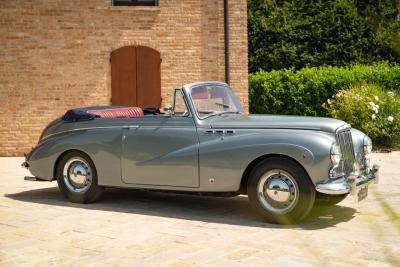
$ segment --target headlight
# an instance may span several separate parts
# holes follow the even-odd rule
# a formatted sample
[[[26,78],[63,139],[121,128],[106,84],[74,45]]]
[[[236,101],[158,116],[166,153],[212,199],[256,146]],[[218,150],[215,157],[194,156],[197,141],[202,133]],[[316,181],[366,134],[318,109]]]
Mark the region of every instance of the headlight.
[[[366,155],[370,154],[372,151],[372,140],[367,136],[365,136],[363,142],[363,147],[365,156]]]
[[[339,145],[335,143],[333,143],[331,149],[330,156],[332,164],[336,165],[339,164],[339,163],[342,158],[341,150]]]

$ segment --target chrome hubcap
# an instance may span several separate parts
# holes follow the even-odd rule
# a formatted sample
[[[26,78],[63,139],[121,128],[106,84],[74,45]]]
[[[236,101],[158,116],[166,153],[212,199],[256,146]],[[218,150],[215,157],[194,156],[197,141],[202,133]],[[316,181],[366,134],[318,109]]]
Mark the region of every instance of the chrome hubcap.
[[[274,179],[270,179],[266,182],[268,182],[264,187],[264,195],[266,195],[272,200],[276,202],[283,203],[288,202],[290,197],[290,188],[288,183],[279,178],[272,178]]]
[[[92,171],[89,164],[82,158],[78,157],[74,157],[69,159],[64,166],[63,172],[63,176],[65,184],[69,190],[78,193],[85,192],[89,189],[92,182]]]
[[[288,173],[284,171],[280,170],[271,170],[263,175],[260,180],[257,188],[258,192],[258,198],[262,206],[266,209],[274,213],[280,214],[287,213],[293,209],[296,204],[298,200],[298,187],[296,182],[292,176]]]

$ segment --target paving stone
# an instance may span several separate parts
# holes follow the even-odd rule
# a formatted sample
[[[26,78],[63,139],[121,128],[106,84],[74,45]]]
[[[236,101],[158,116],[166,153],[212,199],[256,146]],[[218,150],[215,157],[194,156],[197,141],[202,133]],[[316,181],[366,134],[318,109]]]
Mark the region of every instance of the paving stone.
[[[251,210],[246,196],[227,198],[202,197],[131,190],[107,190],[103,199],[97,203],[87,205],[73,204],[64,199],[54,183],[27,182],[22,179],[28,172],[19,166],[23,158],[0,158],[0,266],[109,266],[113,267],[132,266],[171,266],[175,267],[196,266],[341,266],[400,266],[400,185],[398,165],[400,161],[400,151],[387,154],[373,154],[374,159],[382,165],[381,184],[371,186],[368,198],[359,204],[349,197],[338,205],[322,209],[315,209],[309,217],[299,225],[284,226],[265,223]]]

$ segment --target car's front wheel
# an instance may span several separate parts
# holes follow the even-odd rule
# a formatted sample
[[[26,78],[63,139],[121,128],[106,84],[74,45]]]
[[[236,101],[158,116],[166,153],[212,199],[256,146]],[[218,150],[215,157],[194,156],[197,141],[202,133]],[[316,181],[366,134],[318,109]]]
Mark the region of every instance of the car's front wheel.
[[[296,162],[286,158],[275,157],[266,159],[261,162],[254,168],[249,177],[247,190],[249,199],[251,204],[260,215],[269,222],[273,223],[288,224],[292,224],[300,221],[309,213],[313,206],[315,198],[315,191],[314,186],[307,174]]]
[[[56,175],[58,185],[60,190],[66,198],[75,203],[90,203],[96,201],[101,195],[103,191],[102,187],[98,186],[97,179],[97,172],[95,166],[89,156],[79,151],[71,151],[62,156],[57,164]]]

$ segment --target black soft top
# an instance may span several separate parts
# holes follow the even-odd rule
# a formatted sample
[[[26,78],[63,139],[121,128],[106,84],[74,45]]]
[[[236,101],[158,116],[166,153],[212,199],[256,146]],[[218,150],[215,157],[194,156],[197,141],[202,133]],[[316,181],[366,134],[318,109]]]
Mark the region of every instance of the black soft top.
[[[68,110],[62,117],[62,120],[66,122],[70,122],[85,121],[92,120],[98,116],[86,112],[89,110],[99,110],[112,109],[125,108],[128,106],[88,106],[90,107],[85,107],[73,109]]]

